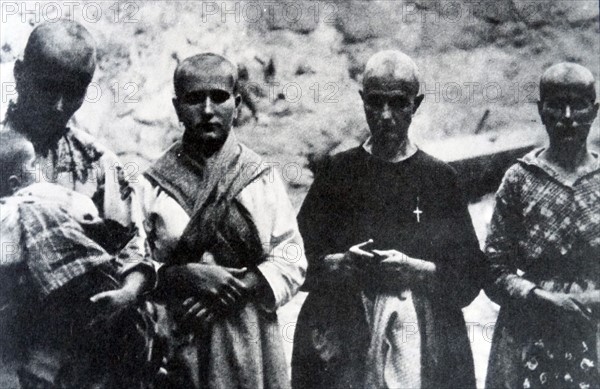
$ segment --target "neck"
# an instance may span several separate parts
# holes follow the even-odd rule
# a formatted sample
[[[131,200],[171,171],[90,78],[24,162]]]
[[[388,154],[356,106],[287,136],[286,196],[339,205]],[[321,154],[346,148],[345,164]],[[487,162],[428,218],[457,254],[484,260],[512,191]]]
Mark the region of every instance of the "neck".
[[[204,161],[209,158],[217,152],[220,148],[210,147],[205,144],[197,144],[190,142],[183,141],[182,143],[184,152],[190,157],[194,160],[199,162]]]
[[[225,155],[234,152],[237,139],[232,128],[228,134],[227,139],[213,142],[203,142],[191,140],[187,137],[185,131],[182,140],[183,151],[191,158],[196,161],[202,163],[208,159],[218,154]]]
[[[574,171],[579,167],[585,164],[589,156],[588,150],[586,144],[554,144],[551,142],[549,147],[546,151],[546,159],[550,162],[558,166],[567,171]]]
[[[412,151],[413,145],[411,141],[407,138],[406,138],[398,142],[378,141],[372,138],[372,154],[378,158],[384,160],[389,161],[405,157]]]
[[[35,123],[30,123],[26,114],[21,112],[18,104],[11,101],[7,110],[6,116],[6,120],[14,130],[26,136],[34,145],[37,150],[42,150],[51,149],[67,131],[66,127],[59,129],[43,129],[43,126]]]
[[[215,154],[223,147],[223,143],[218,144],[214,143],[193,141],[186,137],[185,132],[182,141],[183,149],[186,154],[194,160],[198,162],[202,162],[206,160]]]

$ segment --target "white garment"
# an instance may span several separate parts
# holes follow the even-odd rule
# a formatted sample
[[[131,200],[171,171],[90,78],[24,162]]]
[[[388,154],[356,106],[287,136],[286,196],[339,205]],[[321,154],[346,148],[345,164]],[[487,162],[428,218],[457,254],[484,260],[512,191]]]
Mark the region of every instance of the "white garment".
[[[397,163],[408,159],[414,155],[418,150],[418,148],[409,138],[406,147],[406,153],[402,150],[398,150],[395,156],[391,157],[392,158],[387,159],[386,158],[387,162]],[[368,154],[373,155],[373,150],[372,152],[373,145],[373,141],[371,136],[363,143],[362,147]]]
[[[244,188],[236,198],[249,212],[257,228],[267,258],[258,265],[258,269],[269,284],[274,296],[275,306],[264,308],[274,310],[288,302],[297,292],[304,281],[307,264],[303,243],[297,225],[295,212],[289,200],[283,183],[278,174],[273,172],[263,175]],[[155,238],[152,256],[155,261],[168,264],[169,259],[190,219],[190,217],[176,201],[158,186],[155,186],[144,177],[139,177],[136,189],[141,200],[141,210],[146,234]]]

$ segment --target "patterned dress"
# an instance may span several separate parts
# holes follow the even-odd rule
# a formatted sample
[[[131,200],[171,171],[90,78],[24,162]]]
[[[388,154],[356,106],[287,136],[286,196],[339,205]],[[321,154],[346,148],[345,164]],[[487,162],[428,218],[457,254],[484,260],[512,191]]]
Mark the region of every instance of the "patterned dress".
[[[529,303],[528,295],[536,287],[552,292],[575,293],[598,290],[600,286],[600,161],[571,181],[561,175],[539,157],[544,149],[538,149],[531,152],[508,170],[496,195],[496,204],[485,249],[490,261],[494,281],[485,289],[487,293],[501,308],[494,335],[486,384],[487,388],[600,388],[598,364],[598,329],[600,315],[595,308],[583,307],[594,318],[587,324],[569,317],[557,318]]]

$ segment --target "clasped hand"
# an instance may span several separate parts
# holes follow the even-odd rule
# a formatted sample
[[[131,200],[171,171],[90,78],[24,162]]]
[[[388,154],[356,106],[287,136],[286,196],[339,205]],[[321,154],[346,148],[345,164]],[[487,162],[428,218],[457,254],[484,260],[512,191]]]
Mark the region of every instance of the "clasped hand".
[[[184,270],[187,274],[188,291],[191,296],[184,301],[182,306],[184,314],[181,318],[181,323],[194,323],[204,326],[210,325],[219,314],[224,314],[233,310],[247,297],[251,290],[251,286],[243,282],[241,278],[247,274],[247,268],[238,269],[209,264],[191,263],[184,266]]]
[[[374,274],[377,280],[395,289],[399,286],[406,286],[409,282],[418,273],[420,274],[429,269],[424,266],[425,262],[417,259],[412,258],[405,254],[396,250],[369,250],[368,246],[372,244],[372,240],[352,246],[347,252],[328,255],[324,258],[325,264],[329,270],[342,277],[356,277],[363,273]]]
[[[572,294],[551,292],[536,287],[532,292],[534,300],[538,303],[541,308],[551,310],[559,314],[553,316],[560,320],[564,318],[581,323],[592,323],[592,311],[583,304],[582,302],[578,301],[577,296]],[[549,315],[547,316],[551,317],[554,315]]]

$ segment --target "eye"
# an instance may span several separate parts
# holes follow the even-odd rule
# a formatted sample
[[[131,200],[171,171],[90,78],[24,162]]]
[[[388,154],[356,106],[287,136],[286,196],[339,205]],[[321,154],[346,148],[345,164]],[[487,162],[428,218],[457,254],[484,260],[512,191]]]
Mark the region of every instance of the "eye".
[[[400,109],[404,109],[409,107],[410,105],[410,101],[404,97],[403,97],[397,96],[399,97],[395,97],[391,98],[389,103],[392,108]]]
[[[583,99],[574,99],[574,100],[570,102],[572,109],[581,111],[589,108],[590,107],[590,103],[587,100]]]
[[[219,104],[223,103],[229,99],[231,95],[227,92],[222,90],[213,90],[210,95],[211,99],[214,103]]]
[[[203,103],[207,102],[206,101],[207,95],[206,93],[202,91],[197,91],[199,92],[193,92],[185,94],[182,98],[182,102],[189,105],[195,105]]]
[[[563,101],[558,99],[550,99],[545,102],[546,107],[553,110],[559,110],[563,109],[564,105]]]
[[[373,108],[382,108],[385,102],[385,98],[383,96],[377,95],[367,95],[366,99],[366,103]]]

